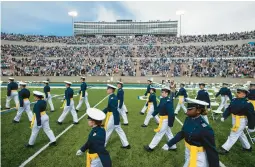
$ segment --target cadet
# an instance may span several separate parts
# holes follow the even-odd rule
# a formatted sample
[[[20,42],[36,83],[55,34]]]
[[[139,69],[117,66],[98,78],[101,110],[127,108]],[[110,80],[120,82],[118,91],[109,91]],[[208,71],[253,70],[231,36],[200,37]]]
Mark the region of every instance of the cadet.
[[[221,96],[221,103],[217,110],[220,111],[223,109],[223,106],[225,111],[228,106],[227,102],[229,98],[231,102],[232,100],[232,95],[230,89],[227,88],[228,83],[223,83],[223,86],[217,94],[216,95],[216,99],[220,94]]]
[[[173,79],[170,83],[171,96],[170,94],[171,97],[175,97],[176,89],[176,83],[175,85],[174,81]]]
[[[173,135],[170,128],[173,127],[174,119],[175,121],[174,109],[172,101],[170,100],[168,96],[170,95],[170,88],[168,87],[163,87],[161,91],[161,95],[162,97],[160,100],[160,102],[157,108],[158,109],[154,111],[151,117],[155,117],[158,113],[159,115],[160,120],[158,128],[153,130],[156,132],[156,133],[150,144],[148,146],[144,146],[144,149],[149,152],[153,151],[153,150],[158,144],[161,140],[164,135],[166,135],[167,139],[167,141],[171,140],[173,137]],[[177,148],[176,145],[174,145],[169,149],[171,149],[175,150]]]
[[[250,132],[254,132],[255,122],[255,118],[254,120],[255,114],[253,105],[249,102],[247,101],[246,97],[249,91],[244,88],[238,88],[237,91],[236,98],[233,99],[227,109],[224,111],[223,116],[221,119],[222,123],[226,119],[232,114],[232,123],[233,127],[232,128],[229,136],[227,140],[222,146],[222,147],[219,152],[220,154],[224,154],[228,153],[231,148],[236,142],[239,139],[242,145],[244,151],[248,151],[251,152],[252,148],[245,134],[244,135],[244,130],[246,127],[248,121],[248,127]]]
[[[210,110],[210,100],[208,92],[205,90],[204,91],[205,85],[205,83],[199,83],[200,90],[198,91],[196,99],[199,100],[206,102],[209,104],[207,107],[208,110]],[[202,116],[209,125],[209,121],[207,116],[207,112],[205,111]]]
[[[124,125],[128,125],[128,120],[127,116],[126,112],[127,114],[127,109],[124,103],[124,92],[122,88],[123,86],[123,82],[119,81],[117,83],[118,90],[117,94],[118,102],[118,110],[123,119]]]
[[[153,81],[153,79],[151,78],[147,80],[148,84],[147,89],[144,95],[145,97],[146,95],[148,99],[149,98],[150,94],[150,88]],[[148,104],[147,102],[149,101],[147,100],[145,104],[140,113],[141,115],[145,115],[144,114],[147,108]]]
[[[105,143],[106,133],[104,128],[101,128],[102,121],[106,118],[105,113],[95,108],[88,108],[86,114],[87,112],[88,118],[88,125],[93,128],[92,129],[88,137],[88,139],[86,143],[77,151],[76,155],[79,156],[83,154],[88,149],[86,163],[86,167],[111,167],[112,165],[111,159],[109,154],[107,150],[105,148]]]
[[[43,101],[44,93],[37,91],[33,91],[33,92],[35,99],[36,102],[33,109],[34,114],[32,120],[31,124],[32,132],[28,144],[24,145],[27,147],[33,147],[34,144],[38,134],[41,128],[43,128],[44,131],[50,140],[51,143],[48,145],[53,146],[57,145],[56,144],[56,139],[53,132],[50,128],[49,123],[49,118],[47,114],[46,113],[47,103],[44,99]]]
[[[87,109],[90,108],[90,105],[88,101],[88,93],[86,92],[87,88],[87,85],[85,81],[86,78],[85,77],[81,77],[81,81],[82,83],[80,87],[81,87],[80,92],[79,90],[80,98],[79,103],[76,108],[77,113],[81,107],[83,102],[85,102]]]
[[[19,99],[17,89],[18,89],[18,85],[15,81],[14,83],[14,78],[10,77],[9,80],[9,82],[7,86],[7,94],[6,105],[6,109],[10,109],[10,102],[13,98],[14,99],[16,107],[16,109],[18,109],[19,103]]]
[[[156,90],[156,88],[155,87],[151,87],[150,90],[150,95],[148,101],[148,105],[146,118],[145,118],[143,126],[142,124],[141,127],[147,127],[154,111],[156,111],[157,107],[156,94],[155,96]],[[157,124],[159,124],[159,117],[156,115],[154,118]]]
[[[44,91],[45,95],[45,99],[44,100],[48,102],[50,106],[50,108],[51,110],[49,111],[54,112],[54,107],[52,101],[52,97],[50,93],[50,90],[49,81],[43,81],[44,85],[45,83]]]
[[[105,146],[106,146],[111,134],[112,134],[113,130],[115,130],[119,136],[121,140],[122,145],[121,149],[122,148],[130,149],[131,148],[128,141],[125,133],[121,127],[120,122],[120,118],[118,110],[117,111],[118,105],[118,101],[117,97],[114,93],[114,92],[116,88],[115,86],[108,84],[107,87],[107,92],[109,95],[108,104],[106,108],[102,111],[106,114],[107,113],[106,119],[105,121],[106,139]]]
[[[255,108],[255,83],[250,83],[250,88],[249,93],[247,97],[249,101],[253,104],[254,110]]]
[[[65,100],[64,109],[62,113],[57,122],[57,123],[61,125],[63,120],[64,120],[67,115],[69,112],[70,111],[73,117],[73,124],[78,124],[78,119],[77,114],[75,110],[73,98],[73,89],[70,88],[70,87],[72,83],[68,81],[64,81],[65,84],[66,82],[66,87],[67,89],[65,91]]]
[[[29,99],[30,95],[30,91],[27,89],[26,88],[26,83],[22,82],[19,83],[21,89],[18,94],[19,94],[19,105],[20,105],[17,113],[13,121],[13,123],[19,123],[21,117],[23,112],[26,111],[29,120],[31,123],[33,115],[31,110],[30,107],[30,103]]]
[[[203,101],[187,98],[188,105],[187,108],[187,116],[188,116],[185,120],[184,124],[181,131],[176,134],[176,136],[163,146],[163,150],[167,150],[175,144],[182,140],[184,137],[185,141],[185,162],[184,167],[219,167],[219,159],[215,144],[214,131],[201,116],[205,110],[205,106],[210,105]]]
[[[180,85],[180,88],[178,92],[175,97],[176,99],[179,95],[179,101],[175,110],[175,115],[178,115],[178,113],[181,107],[182,107],[182,108],[186,114],[187,110],[184,104],[185,97],[186,99],[187,97],[187,93],[185,87],[184,89],[184,85],[182,82]]]

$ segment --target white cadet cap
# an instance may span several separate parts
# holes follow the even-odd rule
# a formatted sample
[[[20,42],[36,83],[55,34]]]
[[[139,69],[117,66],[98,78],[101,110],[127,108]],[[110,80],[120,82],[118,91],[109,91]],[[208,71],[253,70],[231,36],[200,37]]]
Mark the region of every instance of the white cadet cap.
[[[109,84],[107,84],[107,87],[110,88],[117,89],[117,87],[113,85]]]
[[[94,120],[101,121],[105,119],[106,115],[104,112],[98,109],[94,108],[88,108],[87,110],[87,114],[90,118]]]
[[[117,84],[123,84],[123,82],[119,81],[117,81]]]
[[[9,77],[9,80],[14,80],[14,78],[13,77]]]
[[[86,77],[81,77],[81,79],[86,79]]]
[[[192,108],[197,106],[202,107],[208,106],[209,104],[209,103],[199,100],[195,99],[187,98],[186,99],[188,103],[187,109]]]
[[[153,82],[153,78],[150,78],[146,81],[150,81]]]
[[[169,87],[165,86],[160,89],[162,90],[166,90],[171,91],[171,89]]]
[[[45,94],[43,92],[37,91],[33,91],[33,94],[39,96],[44,96]]]
[[[237,88],[237,91],[243,91],[247,93],[249,93],[249,90],[248,89],[244,87],[239,87],[241,88]]]
[[[44,83],[49,83],[49,81],[41,81]]]
[[[66,81],[63,82],[70,85],[72,84],[72,82]]]
[[[26,85],[27,83],[21,81],[20,83],[19,81],[19,85]]]

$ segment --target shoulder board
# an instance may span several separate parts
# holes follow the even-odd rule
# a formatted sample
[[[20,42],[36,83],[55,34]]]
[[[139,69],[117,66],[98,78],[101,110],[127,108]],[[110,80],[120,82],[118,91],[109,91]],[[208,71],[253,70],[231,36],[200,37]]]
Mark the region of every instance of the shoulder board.
[[[114,97],[111,97],[112,100]]]
[[[96,136],[96,132],[95,133],[94,131],[93,136]]]
[[[205,123],[200,124],[203,126],[201,127],[207,127],[207,124]]]

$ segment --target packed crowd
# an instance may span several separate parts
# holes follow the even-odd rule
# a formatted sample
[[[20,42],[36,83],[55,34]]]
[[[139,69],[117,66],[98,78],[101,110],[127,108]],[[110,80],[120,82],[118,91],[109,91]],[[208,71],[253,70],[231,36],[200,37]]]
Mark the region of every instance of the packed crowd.
[[[34,35],[12,34],[5,33],[1,32],[1,39],[3,40],[20,41],[32,42],[55,43],[78,44],[120,44],[118,45],[127,44],[135,44],[133,45],[150,43],[154,44],[158,42],[163,44],[176,43],[202,42],[226,41],[234,40],[255,39],[255,29],[254,31],[244,32],[236,32],[228,34],[220,34],[198,35],[185,35],[180,37],[168,36],[161,37],[151,36],[140,36],[132,38],[130,37],[83,37],[79,36],[75,37],[69,36],[52,36]]]

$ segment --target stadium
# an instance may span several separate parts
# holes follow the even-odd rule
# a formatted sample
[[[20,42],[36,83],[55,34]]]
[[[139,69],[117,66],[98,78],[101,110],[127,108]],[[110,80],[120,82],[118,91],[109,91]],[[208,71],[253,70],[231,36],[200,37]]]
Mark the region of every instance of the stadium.
[[[8,167],[24,166],[49,167],[89,166],[98,167],[141,167],[145,166],[150,167],[158,166],[167,167],[218,167],[253,167],[255,163],[254,147],[255,135],[255,30],[242,32],[206,34],[202,35],[180,35],[180,20],[148,20],[138,21],[134,19],[118,19],[114,21],[98,21],[74,20],[78,13],[73,11],[68,13],[72,18],[72,35],[67,36],[45,35],[30,35],[19,33],[1,32],[1,166]],[[193,133],[198,134],[198,128],[213,130],[212,138],[204,139],[205,133],[192,138]],[[98,148],[103,140],[102,150],[106,149],[110,156],[111,166],[105,159],[106,152],[102,155]],[[180,132],[185,133],[182,139],[176,143],[177,149],[171,149]],[[194,118],[189,114],[195,107],[201,113]],[[204,91],[209,102],[198,98],[200,91]],[[172,136],[166,133],[159,137],[155,137],[163,131],[163,127],[169,129]],[[95,138],[100,134],[100,129],[106,133],[106,139]],[[115,98],[116,93],[116,114],[111,100]],[[243,93],[242,104],[235,105]],[[202,123],[195,124],[193,120],[200,119]],[[98,155],[94,158],[87,158],[94,153]],[[196,156],[194,162],[193,148],[195,148]],[[240,106],[237,115],[230,113],[236,111]],[[109,132],[110,123],[114,132]],[[119,91],[124,91],[119,99]],[[221,92],[227,89],[228,95]],[[190,158],[186,159],[188,149]],[[92,131],[96,126],[99,131]],[[167,112],[165,117],[160,114]],[[100,120],[102,113],[105,117]],[[115,121],[120,120],[117,126]],[[96,125],[90,126],[93,121]],[[187,129],[192,131],[186,134]],[[173,125],[168,125],[172,120]],[[168,124],[162,124],[167,120]],[[239,129],[234,132],[233,128]]]

